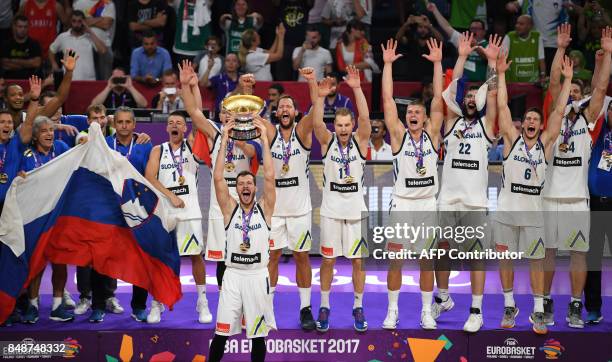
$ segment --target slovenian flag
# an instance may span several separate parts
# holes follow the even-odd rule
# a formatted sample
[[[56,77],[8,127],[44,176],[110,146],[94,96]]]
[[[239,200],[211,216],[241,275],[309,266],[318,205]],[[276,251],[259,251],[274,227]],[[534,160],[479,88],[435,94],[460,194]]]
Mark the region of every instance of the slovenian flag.
[[[97,123],[92,123],[89,132],[89,142],[76,147],[43,166],[30,172],[25,179],[19,177],[15,179],[8,191],[0,220],[0,323],[12,313],[17,297],[35,276],[43,270],[48,262],[86,266],[90,265],[100,273],[137,285],[147,290],[159,301],[171,307],[181,298],[179,274],[180,261],[174,231],[176,220],[168,216],[167,209],[172,206],[133,167],[127,159],[108,147]]]

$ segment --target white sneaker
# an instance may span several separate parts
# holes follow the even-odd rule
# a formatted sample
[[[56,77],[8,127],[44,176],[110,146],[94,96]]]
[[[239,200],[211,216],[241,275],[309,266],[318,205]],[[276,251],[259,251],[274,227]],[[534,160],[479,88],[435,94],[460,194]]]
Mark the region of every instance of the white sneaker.
[[[395,330],[399,321],[398,316],[398,310],[392,309],[388,309],[387,314],[382,326],[383,329],[394,330]]]
[[[433,330],[437,328],[436,322],[431,313],[431,312],[426,311],[422,311],[421,316],[421,320],[420,324],[423,329],[428,330]]]
[[[76,303],[75,302],[72,298],[70,293],[65,289],[64,290],[62,298],[62,301],[64,305],[70,308],[74,308],[76,307]]]
[[[440,315],[444,312],[450,311],[454,306],[454,302],[451,297],[450,294],[448,298],[446,301],[442,301],[439,297],[435,297],[435,301],[432,305],[432,317],[436,320],[438,319]]]
[[[155,300],[153,300],[150,311],[147,317],[147,323],[152,324],[159,323],[161,320],[161,315],[165,308],[162,304]]]
[[[123,308],[119,303],[118,299],[115,297],[111,297],[106,300],[106,307],[107,311],[108,311],[115,314],[120,314],[124,312]]]
[[[196,309],[199,315],[198,321],[203,324],[210,323],[211,323],[213,318],[211,313],[210,313],[208,305],[208,301],[205,299],[199,299],[197,303]]]
[[[474,333],[478,331],[479,331],[483,324],[483,318],[481,313],[479,309],[475,308],[471,308],[470,311],[471,312],[468,319],[465,323],[463,329],[465,332]]]
[[[74,312],[74,314],[78,315],[82,315],[86,313],[91,307],[92,304],[91,299],[87,298],[81,298],[79,302],[75,307]]]

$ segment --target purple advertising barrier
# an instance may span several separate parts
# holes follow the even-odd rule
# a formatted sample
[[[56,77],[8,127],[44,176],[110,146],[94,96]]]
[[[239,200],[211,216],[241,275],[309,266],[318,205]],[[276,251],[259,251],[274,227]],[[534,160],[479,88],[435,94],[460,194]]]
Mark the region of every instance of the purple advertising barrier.
[[[488,331],[469,338],[469,361],[517,360],[540,361],[556,360],[561,361],[612,361],[612,337],[610,333],[573,332],[557,332],[551,331],[547,334],[542,336],[526,331],[522,332],[500,331]]]
[[[43,359],[49,361],[81,361],[88,362],[97,360],[99,347],[98,340],[98,333],[94,331],[50,331],[40,332],[36,331],[28,332],[9,332],[5,331],[0,332],[0,361],[11,360],[39,360]]]
[[[324,334],[302,332],[301,330],[272,331],[266,340],[267,348],[266,361],[338,361],[365,362],[386,361],[431,361],[435,360],[446,361],[456,361],[467,360],[468,344],[468,336],[463,332],[442,330],[436,331],[408,330],[393,331],[373,330],[362,334],[349,330],[332,330]],[[152,359],[166,362],[177,361],[203,361],[208,352],[208,348],[213,336],[213,330],[195,330],[166,330],[132,331],[121,332],[117,331],[100,332],[100,348],[97,360],[104,361],[111,357],[119,359],[119,354],[123,346],[124,354],[130,343],[133,349],[133,360],[148,361]],[[224,361],[250,361],[250,344],[243,334],[239,337],[233,337],[228,340]]]

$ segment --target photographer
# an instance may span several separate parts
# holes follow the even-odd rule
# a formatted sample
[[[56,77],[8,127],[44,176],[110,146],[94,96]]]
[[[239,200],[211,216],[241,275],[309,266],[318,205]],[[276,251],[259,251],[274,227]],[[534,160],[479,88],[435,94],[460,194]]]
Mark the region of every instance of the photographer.
[[[98,104],[102,104],[109,109],[113,109],[122,106],[133,108],[146,108],[148,103],[144,96],[134,87],[130,76],[121,68],[117,67],[112,72],[106,87],[91,100],[91,105]]]
[[[184,110],[184,104],[181,95],[181,91],[176,73],[171,69],[164,72],[162,76],[162,90],[153,98],[151,103],[153,107],[159,110],[166,114],[171,113],[176,110]]]

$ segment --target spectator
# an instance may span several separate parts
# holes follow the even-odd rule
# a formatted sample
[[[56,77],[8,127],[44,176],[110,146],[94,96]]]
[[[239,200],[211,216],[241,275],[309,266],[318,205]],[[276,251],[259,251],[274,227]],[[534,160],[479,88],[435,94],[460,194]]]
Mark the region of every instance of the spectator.
[[[278,61],[282,59],[284,48],[284,41],[285,29],[282,23],[276,27],[276,36],[272,47],[268,50],[263,49],[258,46],[261,42],[259,34],[253,29],[248,30],[243,33],[242,38],[239,55],[239,59],[244,68],[245,72],[254,74],[256,80],[261,81],[274,81],[270,69],[270,63]]]
[[[174,61],[177,63],[184,59],[192,59],[202,50],[202,46],[211,34],[211,10],[212,0],[174,0],[173,3],[177,14],[176,29],[174,41],[173,52],[178,55]]]
[[[330,32],[329,49],[335,49],[337,42],[340,38],[345,30],[348,23],[350,21],[354,18],[354,11],[353,2],[358,0],[328,0],[321,13],[321,19],[323,24],[331,28]]]
[[[208,78],[211,78],[221,73],[223,66],[223,57],[219,54],[220,52],[221,43],[219,38],[215,36],[210,36],[206,42],[206,50],[194,60],[194,64],[198,64],[198,77],[201,81],[206,73]]]
[[[601,9],[597,2],[589,2],[582,8],[576,5],[573,6],[578,15],[578,39],[587,61],[586,66],[589,69],[594,69],[595,61],[595,52],[601,48],[600,43],[601,33],[606,25],[612,25],[609,18],[608,14]]]
[[[284,51],[282,61],[275,63],[274,75],[276,80],[295,80],[292,64],[293,50],[297,47],[301,46],[304,40],[304,35],[306,31],[308,12],[312,3],[312,0],[272,0],[273,4],[278,7],[278,15],[286,30],[284,44]]]
[[[549,71],[557,48],[557,27],[562,24],[566,23],[569,19],[566,0],[562,6],[558,1],[542,0],[520,0],[507,3],[506,8],[510,13],[522,13],[531,16],[535,29],[539,32],[543,42],[546,66],[546,70]]]
[[[155,34],[151,32],[147,32],[143,37],[142,46],[133,50],[131,58],[131,77],[135,80],[151,86],[157,85],[163,72],[172,68],[172,66],[169,52],[165,49],[158,46]]]
[[[443,37],[438,31],[434,29],[428,17],[424,15],[418,16],[410,15],[407,20],[399,29],[395,37],[398,41],[399,48],[398,52],[405,55],[393,63],[393,74],[395,80],[422,81],[424,78],[429,79],[433,79],[433,65],[421,55],[428,54],[427,39],[433,37],[442,43]]]
[[[98,104],[103,104],[106,108],[115,109],[122,106],[126,106],[132,108],[147,108],[147,101],[143,95],[134,87],[131,77],[121,68],[115,68],[112,72],[111,76],[108,80],[106,87],[92,99],[90,106]]]
[[[293,65],[293,69],[297,71],[300,68],[310,67],[314,68],[316,75],[316,79],[321,79],[325,73],[331,72],[333,62],[330,50],[320,47],[321,35],[318,29],[314,26],[309,26],[306,32],[306,37],[304,42],[301,47],[296,47],[293,51],[292,57]],[[298,81],[304,82],[307,80],[300,75]]]
[[[22,15],[18,15],[13,19],[12,32],[12,36],[10,40],[6,42],[0,51],[0,58],[5,77],[11,79],[28,79],[31,75],[35,74],[40,76],[40,68],[42,63],[41,50],[38,42],[28,37],[28,19]]]
[[[572,80],[577,79],[589,82],[591,81],[593,76],[593,72],[589,70],[584,68],[586,63],[586,60],[582,52],[578,50],[572,50],[569,54],[574,66],[573,68],[574,74]]]
[[[4,0],[5,1],[0,1],[0,41],[0,45],[3,45],[5,39],[9,39],[10,35],[10,31],[11,23],[13,16],[12,2]]]
[[[49,47],[57,35],[58,20],[63,24],[68,25],[70,20],[69,15],[60,1],[52,0],[22,0],[19,12],[19,14],[27,17],[28,21],[28,35],[39,43],[42,53],[42,57],[46,60],[48,55]]]
[[[418,99],[426,108],[428,115],[431,108],[431,103],[433,99],[433,87],[432,78],[423,78],[421,82],[422,87],[421,90],[412,94],[411,97]]]
[[[87,25],[106,46],[107,52],[97,54],[98,60],[96,64],[97,75],[97,79],[106,79],[111,75],[113,64],[113,58],[112,45],[115,33],[116,21],[116,12],[115,5],[112,0],[76,0],[73,5],[74,10],[79,10],[87,15],[85,21]]]
[[[232,10],[232,14],[224,14],[220,17],[219,24],[221,28],[225,33],[226,44],[225,48],[226,54],[239,52],[241,43],[242,35],[245,31],[251,29],[256,31],[260,29],[263,23],[263,19],[261,15],[255,12],[249,13],[248,4],[246,0],[234,0]]]
[[[99,39],[95,33],[89,28],[85,22],[85,16],[83,12],[79,10],[75,10],[72,14],[71,19],[71,28],[67,31],[58,35],[49,48],[49,60],[51,63],[53,71],[59,71],[60,68],[56,59],[56,53],[71,49],[75,50],[80,59],[73,73],[73,80],[96,80],[96,75],[94,65],[94,52],[104,54],[107,50],[105,43]]]
[[[487,59],[482,50],[487,47],[485,23],[479,19],[473,19],[469,26],[469,31],[474,34],[472,46],[478,47],[470,53],[464,67],[464,73],[470,82],[484,82],[486,79]],[[434,3],[429,3],[427,8],[434,16],[439,25],[449,37],[452,44],[457,48],[461,34],[457,30],[453,29]]]
[[[326,74],[326,77],[331,77],[332,79],[330,86],[331,87],[331,91],[325,99],[324,102],[324,117],[332,119],[335,117],[336,109],[341,108],[348,108],[355,115],[355,110],[352,102],[349,97],[342,95],[337,92],[337,88],[341,80],[339,74],[333,72]]]
[[[509,82],[523,82],[534,83],[539,81],[541,85],[545,83],[546,69],[544,50],[542,38],[538,32],[533,30],[533,21],[529,15],[521,15],[517,20],[514,31],[509,32],[503,39],[502,46],[509,51],[508,60],[512,60],[507,76]]]
[[[24,92],[21,86],[17,84],[8,84],[4,89],[3,97],[6,108],[9,112],[13,120],[14,127],[16,130],[18,125],[25,121],[26,114],[24,110]]]
[[[268,119],[274,123],[277,121],[276,115],[276,111],[280,97],[284,94],[285,90],[283,86],[277,83],[273,83],[268,89],[268,98],[266,101],[264,117]]]
[[[391,147],[385,140],[385,137],[387,133],[385,124],[383,120],[379,119],[372,119],[371,123],[372,129],[370,140],[368,148],[368,160],[392,160],[393,158]]]
[[[371,48],[365,37],[365,30],[362,23],[357,20],[351,20],[347,26],[345,31],[342,36],[342,41],[337,43],[335,51],[335,57],[337,66],[339,71],[345,73],[348,65],[353,65],[359,70],[361,81],[372,82],[372,72],[380,72],[380,70],[374,61]]]
[[[461,1],[451,1],[451,12],[450,23],[453,28],[464,30],[468,28],[474,19],[478,19],[484,22],[487,20],[486,5],[486,0],[473,0],[467,1],[463,0]]]
[[[137,0],[135,1],[130,1],[128,5],[128,18],[130,34],[130,44],[131,48],[135,48],[142,43],[142,37],[145,32],[154,32],[160,43],[167,47],[171,44],[171,40],[163,37],[165,27],[168,20],[168,16],[166,12],[167,4],[162,0]]]
[[[205,71],[203,78],[200,78],[199,84],[200,86],[214,89],[215,95],[215,110],[218,115],[219,111],[219,106],[224,97],[229,93],[235,90],[238,84],[239,76],[238,69],[239,71],[239,64],[238,55],[231,53],[225,57],[224,66],[224,71],[219,75],[209,78]]]
[[[178,77],[172,69],[165,71],[162,77],[162,90],[153,98],[151,103],[156,109],[161,110],[163,114],[168,114],[176,110],[184,110],[184,103],[181,97],[181,91],[179,87]]]

